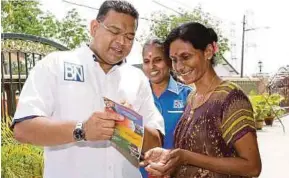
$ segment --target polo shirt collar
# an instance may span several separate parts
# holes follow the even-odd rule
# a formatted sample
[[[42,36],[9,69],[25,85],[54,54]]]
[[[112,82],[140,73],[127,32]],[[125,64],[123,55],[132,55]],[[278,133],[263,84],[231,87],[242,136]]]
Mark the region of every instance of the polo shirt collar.
[[[171,75],[170,76],[169,83],[167,89],[167,90],[172,92],[176,94],[179,94],[180,90],[179,92],[178,84],[177,83]]]
[[[92,64],[94,63],[95,65],[95,62],[98,66],[99,64],[97,60],[97,55],[95,55],[95,54],[90,48],[88,44],[85,44],[81,45],[81,47],[82,50],[81,51],[82,55],[85,55],[85,59],[89,61],[86,61]],[[122,64],[116,65],[115,65],[110,69],[109,73],[112,72],[120,66],[122,66],[122,65],[126,63],[124,62],[120,63]]]

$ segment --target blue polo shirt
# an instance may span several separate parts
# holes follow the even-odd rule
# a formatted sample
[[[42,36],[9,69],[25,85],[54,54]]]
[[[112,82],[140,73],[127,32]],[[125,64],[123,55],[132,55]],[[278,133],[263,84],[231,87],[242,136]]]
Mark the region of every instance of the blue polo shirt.
[[[159,111],[162,115],[164,119],[165,127],[164,148],[169,149],[173,148],[174,131],[177,124],[179,120],[182,115],[186,105],[186,101],[188,96],[192,89],[191,87],[185,85],[175,81],[171,76],[169,82],[167,89],[163,92],[159,98],[158,98],[153,94],[155,104]]]
[[[155,104],[159,111],[162,115],[164,119],[165,126],[165,130],[164,143],[163,148],[170,149],[174,148],[173,147],[174,137],[174,131],[177,124],[179,120],[182,115],[186,105],[186,101],[188,96],[192,89],[191,87],[180,83],[175,81],[171,75],[170,78],[169,83],[167,89],[163,92],[159,98],[153,93],[154,100]],[[143,178],[147,178],[147,172],[142,168],[140,168]]]

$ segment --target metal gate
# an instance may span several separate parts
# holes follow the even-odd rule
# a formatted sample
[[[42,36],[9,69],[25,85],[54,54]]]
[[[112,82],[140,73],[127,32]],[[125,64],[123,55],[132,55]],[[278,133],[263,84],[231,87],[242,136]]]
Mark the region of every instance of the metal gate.
[[[29,71],[34,67],[36,63],[40,60],[47,54],[53,51],[63,51],[69,49],[64,46],[48,39],[31,35],[24,34],[8,33],[1,33],[1,43],[2,47],[1,52],[1,120],[5,120],[8,118],[14,117],[13,116],[17,107],[18,97],[25,82],[29,74]]]

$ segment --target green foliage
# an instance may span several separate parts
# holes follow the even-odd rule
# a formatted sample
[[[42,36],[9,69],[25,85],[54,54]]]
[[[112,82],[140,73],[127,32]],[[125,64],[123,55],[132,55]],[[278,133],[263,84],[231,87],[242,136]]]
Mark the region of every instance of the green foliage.
[[[7,178],[19,178],[42,177],[43,171],[43,160],[42,149],[30,145],[14,144],[10,144],[2,146],[1,155],[1,166],[2,164],[1,172],[1,176]]]
[[[75,9],[70,10],[68,13],[62,22],[63,23],[59,23],[59,30],[57,30],[61,33],[56,37],[61,41],[66,43],[68,48],[73,48],[77,45],[84,41],[88,41],[88,36],[86,32],[86,26],[81,24],[82,20],[79,17],[79,15]],[[77,24],[79,25],[74,25]]]
[[[257,120],[264,120],[265,114],[266,116],[265,109],[266,101],[264,99],[262,95],[251,95],[249,96],[254,112],[254,118]]]
[[[34,146],[25,144],[19,144],[13,137],[13,133],[10,128],[11,123],[11,119],[6,120],[2,120],[1,127],[1,134],[2,138],[1,149],[1,177],[10,178],[32,178],[30,177],[38,178],[42,177],[43,173],[43,149],[39,147]]]
[[[256,94],[251,92],[249,97],[252,105],[253,106],[254,114],[256,120],[264,120],[264,118],[273,116],[274,118],[282,116],[285,112],[285,110],[284,109],[280,107],[280,103],[284,100],[284,97],[278,94],[273,94],[269,95],[268,93],[265,93],[261,95],[256,95]]]
[[[61,43],[69,48],[74,48],[80,44],[81,42],[85,42],[89,40],[88,32],[85,25],[83,25],[84,20],[80,18],[79,15],[75,9],[70,10],[64,19],[60,21],[55,16],[48,12],[43,12],[39,7],[40,5],[38,1],[1,1],[1,12],[2,32],[9,32],[29,34],[38,36],[43,37],[57,41]]]
[[[212,27],[216,32],[218,35],[219,39],[218,43],[219,47],[219,51],[217,55],[223,55],[226,51],[230,50],[229,49],[228,39],[224,37],[221,31],[220,26],[220,21],[212,17],[209,13],[205,13],[202,9],[201,7],[197,7],[190,12],[184,12],[183,15],[170,15],[160,12],[155,13],[152,15],[152,19],[155,19],[154,20],[150,26],[150,30],[151,32],[150,36],[155,36],[159,38],[164,40],[170,31],[181,24],[188,22],[199,22],[203,24],[208,27]],[[223,59],[220,57],[216,57],[219,59]],[[220,62],[220,60],[219,61],[216,62]]]
[[[39,17],[43,16],[43,12],[38,8],[39,2],[35,1],[1,1],[1,19],[2,27],[4,32],[19,32],[27,34],[33,34],[39,36],[41,36],[42,31],[41,20]]]
[[[1,146],[6,145],[13,144],[17,144],[17,142],[13,137],[13,133],[11,129],[10,130],[11,120],[8,116],[7,119],[7,120],[2,119],[1,124]]]
[[[274,116],[272,117],[278,117],[282,116],[285,112],[285,110],[284,109],[280,107],[280,104],[285,98],[279,94],[275,93],[275,94],[268,95],[270,94],[267,93],[263,94],[263,96],[265,98],[266,104],[266,109],[267,113],[266,113],[268,117]]]

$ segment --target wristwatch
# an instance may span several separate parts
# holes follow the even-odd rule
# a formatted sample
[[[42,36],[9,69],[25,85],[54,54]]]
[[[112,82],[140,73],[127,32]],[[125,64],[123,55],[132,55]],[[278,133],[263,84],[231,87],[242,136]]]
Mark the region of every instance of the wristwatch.
[[[83,123],[81,122],[77,122],[76,126],[73,132],[73,136],[75,140],[75,141],[79,141],[86,140],[85,138],[85,134],[83,126]]]

